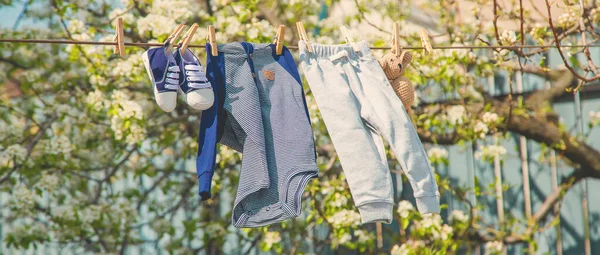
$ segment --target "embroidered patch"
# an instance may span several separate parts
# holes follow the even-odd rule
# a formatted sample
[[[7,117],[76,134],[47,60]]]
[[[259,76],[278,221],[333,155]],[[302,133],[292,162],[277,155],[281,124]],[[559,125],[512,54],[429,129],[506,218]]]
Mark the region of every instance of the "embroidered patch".
[[[273,79],[274,81],[274,72],[269,70],[263,70],[263,73],[266,78],[267,79],[272,81]]]

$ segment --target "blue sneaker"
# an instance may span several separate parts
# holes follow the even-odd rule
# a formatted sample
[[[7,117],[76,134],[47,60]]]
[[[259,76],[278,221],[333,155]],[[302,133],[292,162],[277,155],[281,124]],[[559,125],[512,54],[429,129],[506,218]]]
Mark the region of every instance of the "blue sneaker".
[[[205,110],[210,108],[214,102],[214,93],[211,84],[206,77],[203,66],[200,63],[197,57],[187,48],[183,54],[179,48],[175,54],[174,58],[179,67],[182,71],[180,74],[180,81],[179,86],[186,96],[186,103],[196,110]]]
[[[144,52],[142,57],[144,64],[152,83],[156,102],[161,109],[166,112],[170,112],[175,109],[177,100],[177,94],[179,89],[180,73],[180,69],[176,62],[170,49],[166,47],[161,47],[151,48]]]

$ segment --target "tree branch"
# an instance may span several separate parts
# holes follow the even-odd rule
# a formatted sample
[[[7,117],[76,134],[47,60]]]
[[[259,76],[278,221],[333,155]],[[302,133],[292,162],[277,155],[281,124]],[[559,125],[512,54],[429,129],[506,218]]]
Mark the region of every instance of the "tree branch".
[[[565,65],[574,76],[579,79],[585,82],[590,82],[595,80],[600,79],[600,75],[596,75],[592,77],[588,78],[584,77],[577,73],[566,58],[561,48],[560,39],[559,41],[558,35],[554,26],[551,11],[551,6],[548,0],[545,0],[548,14],[548,19],[551,30],[554,37],[556,47]]]
[[[548,101],[552,102],[558,97],[562,95],[566,92],[566,89],[573,85],[575,81],[574,75],[566,69],[550,71],[549,72],[543,71],[538,72],[540,73],[532,72],[528,72],[545,78],[551,81],[553,86],[549,89],[544,89],[536,91],[531,95],[525,101],[527,105],[533,108],[537,107],[538,108],[543,104]]]

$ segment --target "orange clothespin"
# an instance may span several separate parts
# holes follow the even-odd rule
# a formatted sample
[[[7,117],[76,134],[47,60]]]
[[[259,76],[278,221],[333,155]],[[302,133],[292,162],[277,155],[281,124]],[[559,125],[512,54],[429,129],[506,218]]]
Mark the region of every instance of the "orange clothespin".
[[[420,32],[420,37],[422,44],[422,46],[424,50],[426,55],[432,53],[433,48],[431,44],[427,33],[425,29],[421,29]]]
[[[165,45],[173,46],[173,45],[177,39],[181,34],[185,25],[186,24],[182,23],[177,26],[177,27],[173,32],[173,33],[169,35],[165,41]]]
[[[125,53],[124,36],[123,20],[120,16],[117,20],[116,29],[116,35],[114,40],[116,43],[115,47],[113,52],[121,57],[123,57]]]
[[[180,50],[181,52],[185,52],[195,33],[198,28],[198,26],[196,23],[191,26],[191,27],[184,35],[178,44],[180,44]]]
[[[393,31],[392,48],[392,52],[398,56],[401,53],[402,49],[401,45],[400,45],[399,26],[399,24],[398,23],[394,23],[393,26]]]
[[[312,52],[312,48],[309,41],[305,30],[303,25],[302,21],[297,21],[296,24],[299,36],[299,38],[305,42],[308,50],[311,54]]]
[[[279,25],[274,43],[275,45],[276,43],[276,53],[277,55],[281,55],[283,50],[284,32],[285,34],[286,26],[284,25]]]
[[[207,39],[211,47],[211,55],[214,56],[218,56],[218,51],[216,41],[215,29],[214,28],[212,25],[209,25],[207,29],[208,30],[207,37],[208,37]]]
[[[359,49],[352,39],[349,35],[349,33],[347,27],[343,26],[341,26],[340,29],[345,40],[348,44],[350,44],[355,52],[359,52],[360,51]]]

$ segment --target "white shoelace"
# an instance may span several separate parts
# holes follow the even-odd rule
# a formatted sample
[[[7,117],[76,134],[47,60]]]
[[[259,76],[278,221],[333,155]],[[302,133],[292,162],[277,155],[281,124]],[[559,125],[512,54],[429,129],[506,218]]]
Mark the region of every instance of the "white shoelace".
[[[177,90],[179,87],[179,74],[180,70],[178,66],[169,66],[166,75],[167,77],[165,81],[165,88],[171,90]]]
[[[198,89],[203,88],[208,88],[211,86],[203,71],[201,67],[197,65],[185,65],[186,74],[187,76],[188,86],[192,88]]]

